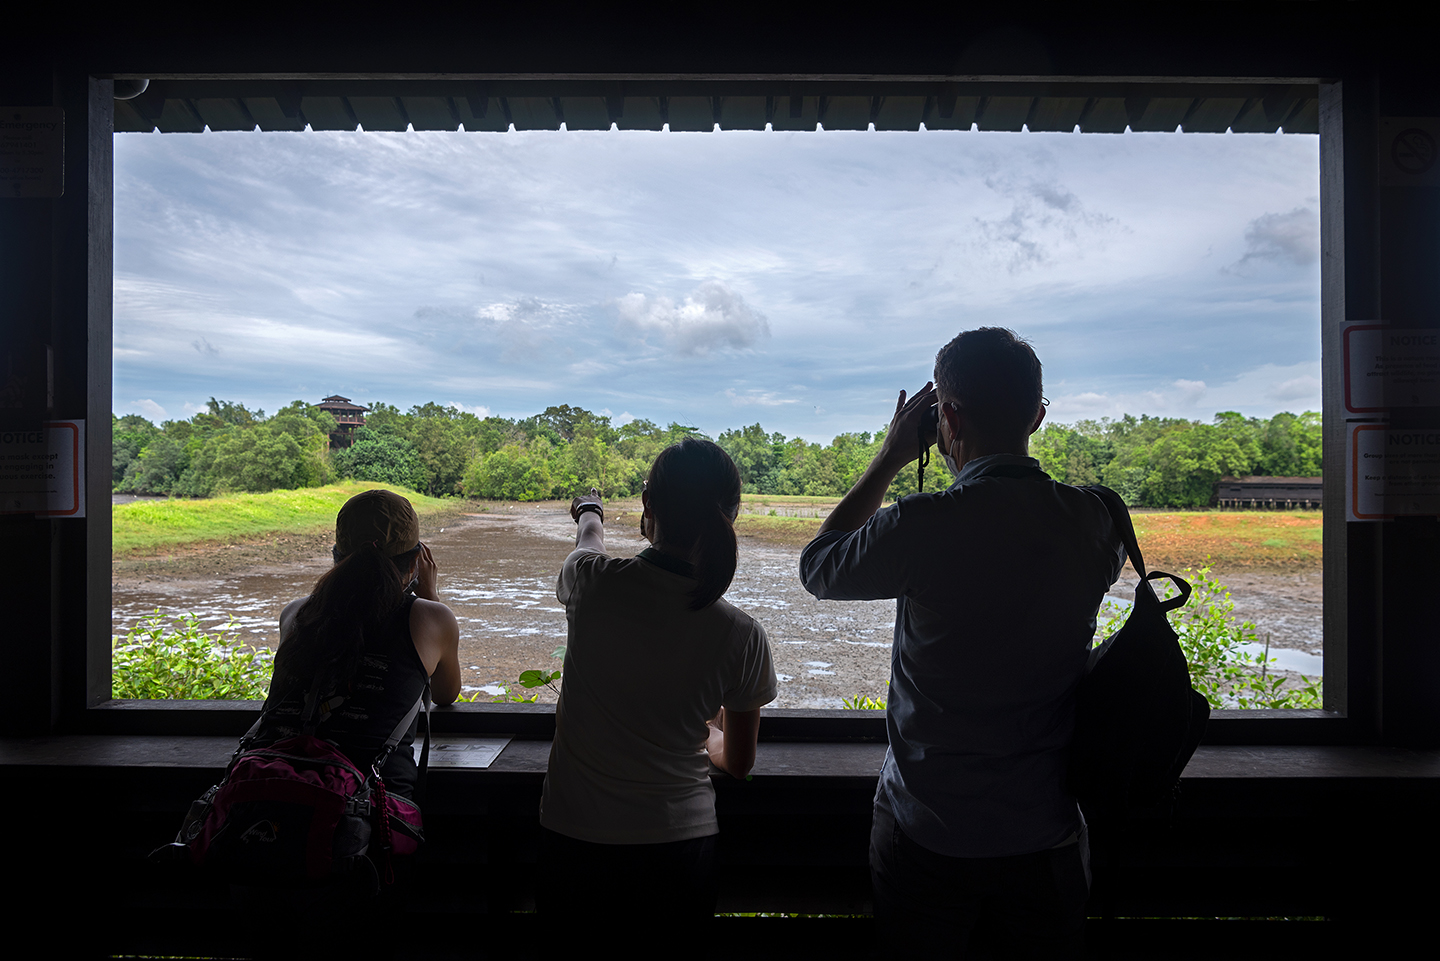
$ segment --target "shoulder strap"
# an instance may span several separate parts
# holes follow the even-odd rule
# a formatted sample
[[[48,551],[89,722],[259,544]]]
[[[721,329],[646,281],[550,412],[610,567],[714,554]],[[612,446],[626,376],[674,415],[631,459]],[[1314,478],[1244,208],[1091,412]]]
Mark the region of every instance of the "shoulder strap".
[[[1158,605],[1162,613],[1182,607],[1189,599],[1192,589],[1187,581],[1173,574],[1161,571],[1147,572],[1128,509],[1120,495],[1111,489],[1101,485],[1089,485],[1080,488],[1097,496],[1105,506],[1120,537],[1125,546],[1127,554],[1142,583],[1161,578],[1169,578],[1177,587],[1180,593]]]
[[[423,707],[425,714],[425,730],[421,756],[417,765],[418,771],[414,799],[419,803],[423,789],[430,748],[431,725],[430,720],[430,681],[426,676],[423,691],[415,703],[398,723],[386,740],[374,761],[374,769],[378,771],[389,754],[393,752],[404,735]]]
[[[1079,488],[1088,491],[1097,496],[1108,511],[1117,533],[1124,544],[1128,556],[1133,566],[1142,579],[1147,579],[1146,569],[1128,509],[1120,495],[1111,489],[1101,485],[1089,485]]]

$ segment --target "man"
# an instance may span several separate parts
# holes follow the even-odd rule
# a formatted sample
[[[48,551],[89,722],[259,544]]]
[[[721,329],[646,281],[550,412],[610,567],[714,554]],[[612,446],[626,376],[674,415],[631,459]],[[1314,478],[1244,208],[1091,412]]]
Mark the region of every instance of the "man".
[[[937,354],[934,382],[908,401],[903,390],[880,452],[801,555],[801,576],[809,592],[822,599],[898,599],[887,710],[889,744],[876,798],[870,853],[877,916],[887,948],[899,955],[963,955],[972,933],[985,932],[1002,954],[1027,957],[1080,956],[1089,870],[1083,824],[1075,800],[1065,789],[1066,756],[1074,725],[1075,690],[1083,671],[1099,605],[1124,563],[1124,551],[1102,502],[1090,492],[1053,482],[1028,455],[1028,438],[1044,420],[1040,362],[1029,345],[1006,329],[984,328],[961,333]],[[938,403],[937,447],[955,478],[948,490],[912,495],[881,512],[883,495],[899,472],[918,457],[924,414]]]

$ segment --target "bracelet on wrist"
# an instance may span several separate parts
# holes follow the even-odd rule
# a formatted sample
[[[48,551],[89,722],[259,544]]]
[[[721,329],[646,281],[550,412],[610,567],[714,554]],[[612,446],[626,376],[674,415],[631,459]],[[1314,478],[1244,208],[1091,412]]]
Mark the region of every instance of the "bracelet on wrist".
[[[588,512],[592,512],[598,514],[603,525],[604,519],[603,506],[597,503],[585,503],[575,507],[575,519],[578,525],[580,515]]]

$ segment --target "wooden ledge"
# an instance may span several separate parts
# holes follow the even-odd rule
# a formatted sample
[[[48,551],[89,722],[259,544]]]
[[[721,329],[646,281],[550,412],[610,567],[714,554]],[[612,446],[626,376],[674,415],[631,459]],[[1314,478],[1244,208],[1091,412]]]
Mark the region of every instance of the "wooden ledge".
[[[1440,751],[1373,746],[1217,746],[1201,746],[1185,773],[1186,780],[1267,779],[1440,779]],[[137,735],[71,735],[34,738],[0,738],[0,768],[71,767],[93,769],[157,768],[223,770],[237,742],[233,737]],[[872,779],[877,776],[887,748],[882,743],[767,742],[759,744],[753,777]],[[514,739],[487,770],[432,768],[434,777],[544,774],[550,746],[548,739]]]

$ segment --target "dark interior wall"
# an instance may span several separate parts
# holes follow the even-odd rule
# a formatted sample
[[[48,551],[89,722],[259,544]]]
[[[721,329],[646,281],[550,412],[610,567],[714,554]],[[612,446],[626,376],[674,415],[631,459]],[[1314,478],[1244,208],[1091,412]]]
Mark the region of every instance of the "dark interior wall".
[[[109,141],[87,133],[109,123],[108,75],[152,77],[545,75],[866,77],[1123,78],[1275,79],[1336,82],[1343,129],[1338,175],[1344,196],[1339,264],[1327,264],[1327,295],[1343,304],[1343,317],[1433,326],[1439,323],[1440,188],[1378,187],[1376,133],[1380,116],[1440,115],[1434,79],[1405,70],[1430,56],[1414,31],[1388,26],[1362,5],[1193,5],[1156,15],[1151,7],[1052,6],[1014,16],[993,8],[765,11],[718,7],[689,13],[656,6],[613,10],[515,7],[433,11],[415,6],[335,13],[252,8],[218,22],[163,3],[141,11],[36,22],[27,47],[0,63],[0,105],[62,105],[66,112],[66,193],[59,200],[0,200],[0,375],[24,382],[22,407],[0,409],[0,424],[20,427],[48,417],[88,419],[89,521],[0,517],[0,580],[5,612],[0,638],[0,733],[17,734],[76,728],[105,682],[109,600],[106,564],[87,570],[86,557],[107,558],[110,379]],[[1440,642],[1430,602],[1440,557],[1434,519],[1378,524],[1327,524],[1327,550],[1348,562],[1330,575],[1343,596],[1348,681],[1333,681],[1362,737],[1407,744],[1436,744],[1440,736]],[[1436,410],[1407,414],[1417,423],[1435,424]],[[1332,670],[1345,659],[1326,651]]]

